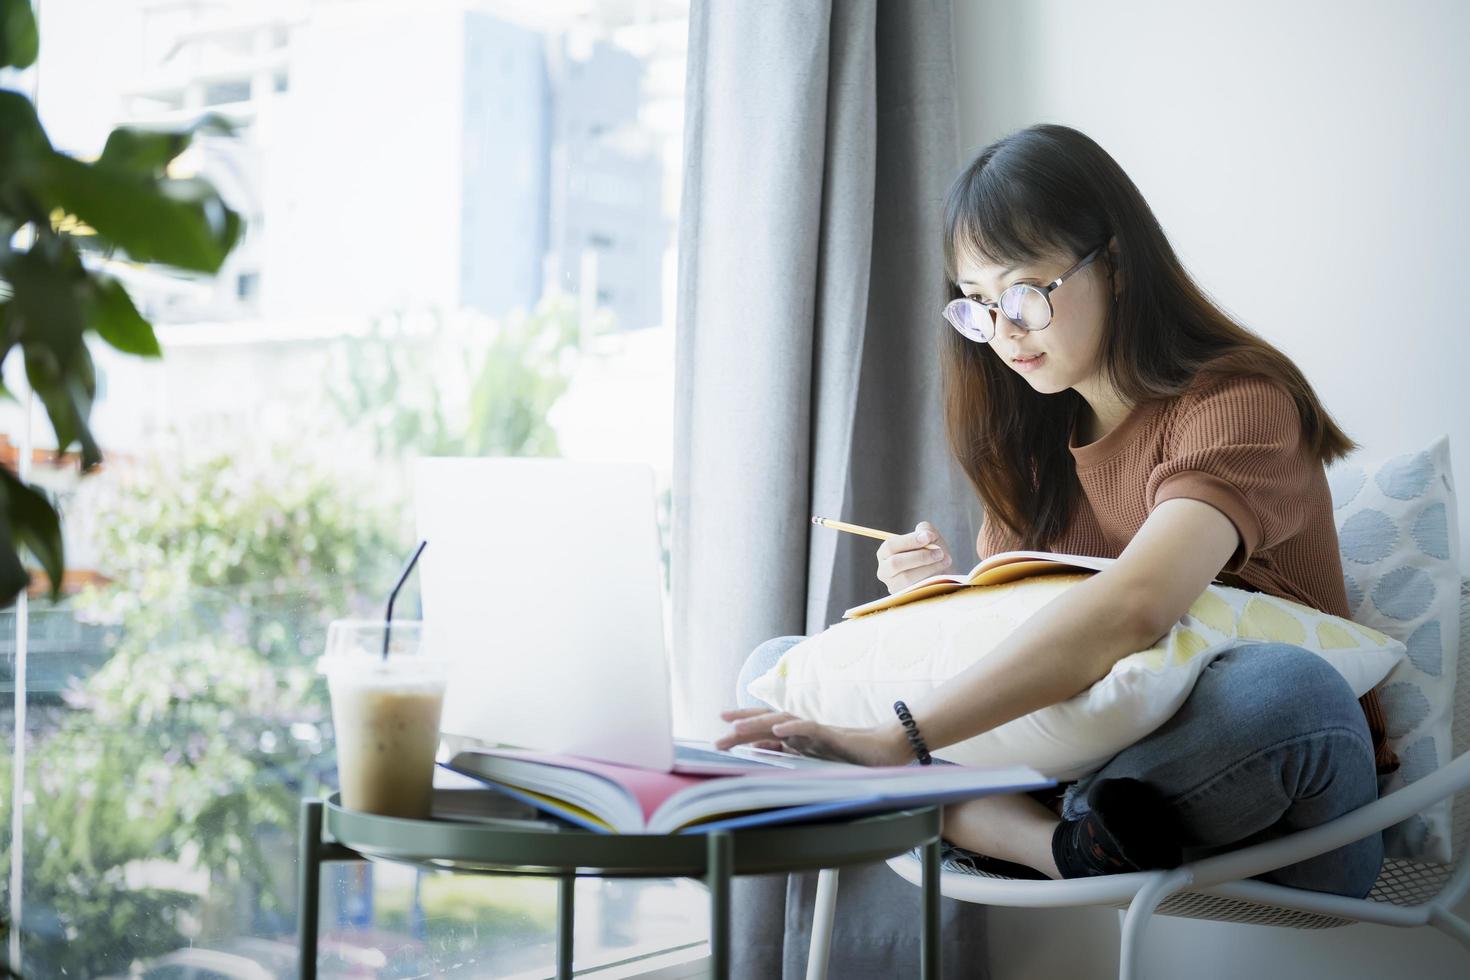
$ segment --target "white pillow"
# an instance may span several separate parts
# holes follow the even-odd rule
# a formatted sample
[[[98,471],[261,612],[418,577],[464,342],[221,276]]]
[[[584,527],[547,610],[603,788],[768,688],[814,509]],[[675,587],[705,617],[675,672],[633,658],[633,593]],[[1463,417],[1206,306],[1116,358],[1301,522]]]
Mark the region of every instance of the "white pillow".
[[[1346,588],[1353,619],[1405,642],[1409,655],[1379,689],[1391,746],[1401,760],[1401,769],[1383,780],[1379,791],[1384,794],[1429,774],[1452,757],[1451,728],[1459,644],[1460,580],[1457,510],[1447,438],[1440,438],[1423,451],[1386,458],[1342,462],[1328,469]],[[1387,856],[1448,863],[1451,859],[1451,799],[1446,800],[1384,832]]]
[[[1122,658],[1106,677],[1072,699],[1040,710],[934,753],[947,761],[978,766],[1026,764],[1058,780],[1073,779],[1091,772],[1166,721],[1186,699],[1202,670],[1216,655],[1243,640],[1288,642],[1315,651],[1343,674],[1358,697],[1380,682],[1405,655],[1403,644],[1383,634],[1290,601],[1220,585],[1211,585],[1167,635],[1151,648]],[[995,586],[974,587],[839,623],[789,649],[769,672],[749,684],[750,693],[782,710],[830,724],[866,727],[892,720],[895,699],[914,700],[985,657],[1029,617],[1088,575],[1059,573]]]

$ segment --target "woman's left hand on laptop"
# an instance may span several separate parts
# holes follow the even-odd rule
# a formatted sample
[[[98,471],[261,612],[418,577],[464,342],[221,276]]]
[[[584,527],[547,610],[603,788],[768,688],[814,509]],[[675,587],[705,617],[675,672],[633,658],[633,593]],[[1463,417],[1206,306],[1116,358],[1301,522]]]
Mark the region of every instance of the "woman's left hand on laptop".
[[[759,747],[775,748],[780,747],[812,757],[872,766],[904,765],[914,759],[903,729],[898,723],[872,728],[856,728],[825,725],[787,713],[773,711],[763,707],[722,710],[721,719],[732,723],[731,729],[713,743],[717,749],[726,750],[737,745],[754,743]]]

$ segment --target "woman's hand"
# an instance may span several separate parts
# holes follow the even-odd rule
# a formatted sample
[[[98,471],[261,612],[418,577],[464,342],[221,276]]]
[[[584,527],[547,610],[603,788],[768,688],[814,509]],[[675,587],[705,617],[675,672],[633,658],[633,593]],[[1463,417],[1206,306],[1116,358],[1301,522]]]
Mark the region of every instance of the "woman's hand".
[[[727,749],[735,745],[752,743],[758,747],[791,750],[807,756],[871,766],[905,765],[913,759],[903,728],[896,720],[889,726],[868,729],[829,726],[763,707],[721,711],[721,719],[733,722],[732,729],[713,744],[718,749]]]
[[[887,587],[891,595],[925,578],[945,572],[952,566],[952,551],[937,530],[927,522],[920,522],[914,532],[886,539],[877,550],[878,567],[877,576]]]

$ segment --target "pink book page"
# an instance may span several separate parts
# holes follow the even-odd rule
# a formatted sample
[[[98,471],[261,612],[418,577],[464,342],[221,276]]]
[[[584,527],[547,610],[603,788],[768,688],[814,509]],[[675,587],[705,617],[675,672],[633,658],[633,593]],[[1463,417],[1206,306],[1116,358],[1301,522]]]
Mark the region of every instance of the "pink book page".
[[[664,801],[681,790],[714,779],[738,778],[729,776],[697,776],[667,773],[625,766],[561,754],[513,749],[481,749],[482,754],[512,758],[516,758],[548,765],[577,770],[597,775],[624,788],[639,804],[645,823]]]

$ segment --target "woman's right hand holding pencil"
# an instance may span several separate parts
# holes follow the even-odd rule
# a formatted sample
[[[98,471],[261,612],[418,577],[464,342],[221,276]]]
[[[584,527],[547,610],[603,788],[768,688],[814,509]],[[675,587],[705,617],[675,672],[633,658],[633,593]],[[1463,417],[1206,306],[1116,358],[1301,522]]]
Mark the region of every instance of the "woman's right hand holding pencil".
[[[944,573],[952,566],[952,552],[940,533],[929,522],[920,522],[913,532],[891,537],[883,541],[876,553],[878,561],[877,576],[885,585],[892,595],[925,578]]]

